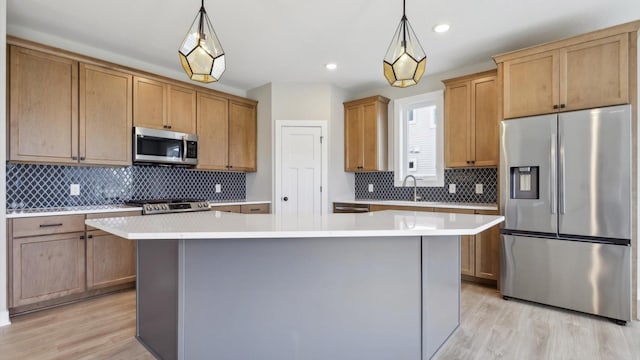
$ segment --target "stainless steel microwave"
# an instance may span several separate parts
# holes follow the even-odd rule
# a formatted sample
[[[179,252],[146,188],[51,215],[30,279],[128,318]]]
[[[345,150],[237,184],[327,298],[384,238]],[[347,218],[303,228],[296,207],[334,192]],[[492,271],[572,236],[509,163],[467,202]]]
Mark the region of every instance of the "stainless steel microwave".
[[[198,151],[198,136],[195,134],[182,133],[173,131],[134,127],[133,138],[133,160],[134,164],[148,164],[153,163],[189,166],[195,166],[197,163]]]

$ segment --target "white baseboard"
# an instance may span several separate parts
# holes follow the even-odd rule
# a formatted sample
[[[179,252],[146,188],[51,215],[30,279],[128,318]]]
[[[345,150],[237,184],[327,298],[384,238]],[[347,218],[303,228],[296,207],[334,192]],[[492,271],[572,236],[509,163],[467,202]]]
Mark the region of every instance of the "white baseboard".
[[[4,311],[0,312],[0,327],[1,327],[12,324],[11,323],[9,317],[9,312],[7,311]]]

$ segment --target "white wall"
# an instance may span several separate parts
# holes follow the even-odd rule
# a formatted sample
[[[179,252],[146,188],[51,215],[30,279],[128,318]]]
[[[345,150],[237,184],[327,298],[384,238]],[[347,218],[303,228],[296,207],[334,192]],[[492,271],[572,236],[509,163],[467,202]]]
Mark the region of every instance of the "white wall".
[[[180,68],[177,54],[176,56],[176,69],[150,64],[122,54],[116,53],[93,47],[89,45],[73,41],[69,39],[59,37],[20,26],[13,25],[7,28],[7,33],[13,36],[58,48],[106,61],[163,76],[181,81],[193,83],[195,85],[202,86],[243,97],[247,97],[247,92],[243,90],[218,83],[207,84],[201,83],[191,82]]]
[[[7,297],[7,255],[6,251],[7,247],[6,226],[6,148],[5,144],[6,134],[6,126],[0,126],[0,138],[2,141],[0,147],[0,326],[9,325],[9,319]],[[0,0],[0,123],[6,124],[6,24],[6,11],[7,7],[6,0]]]
[[[274,136],[273,131],[276,120],[319,120],[328,122],[328,135],[326,141],[329,150],[328,173],[328,191],[329,203],[341,199],[353,199],[354,193],[354,178],[353,173],[344,173],[343,104],[348,94],[342,89],[326,84],[296,83],[272,83],[249,91],[247,96],[259,100],[258,117],[259,130],[258,141],[258,172],[247,175],[247,200],[256,200],[273,199],[273,176]],[[265,190],[268,183],[270,191]],[[262,159],[268,155],[268,161]],[[268,136],[264,131],[268,128]]]
[[[258,171],[254,173],[247,173],[246,178],[247,183],[246,190],[247,200],[272,200],[273,176],[272,170],[273,168],[273,131],[272,108],[272,84],[267,84],[260,87],[248,91],[247,96],[258,101],[257,114],[257,167]]]

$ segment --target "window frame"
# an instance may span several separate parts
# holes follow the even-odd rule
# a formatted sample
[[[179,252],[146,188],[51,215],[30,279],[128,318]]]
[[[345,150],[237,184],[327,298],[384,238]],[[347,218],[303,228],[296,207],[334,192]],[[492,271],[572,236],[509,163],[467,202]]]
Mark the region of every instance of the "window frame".
[[[404,140],[406,129],[402,121],[404,112],[407,107],[423,104],[426,106],[432,105],[436,105],[436,175],[434,176],[417,178],[417,187],[444,187],[444,90],[437,90],[431,92],[394,100],[393,103],[394,163],[394,186],[401,187],[405,176],[413,173],[408,171],[406,164],[408,157]]]

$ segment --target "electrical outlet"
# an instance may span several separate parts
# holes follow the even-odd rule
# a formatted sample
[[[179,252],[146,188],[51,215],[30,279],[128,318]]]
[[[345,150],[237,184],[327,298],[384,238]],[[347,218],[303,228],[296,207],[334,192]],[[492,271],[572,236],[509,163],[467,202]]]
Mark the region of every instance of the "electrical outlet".
[[[478,194],[483,194],[483,184],[475,184],[475,193]]]
[[[220,193],[221,191],[221,184],[215,184],[215,191],[216,193]]]
[[[452,194],[456,193],[456,184],[449,184],[449,193]]]
[[[368,192],[374,192],[374,185],[372,184],[368,184]]]
[[[71,184],[70,187],[70,195],[72,196],[76,196],[80,195],[80,185],[78,184]]]

